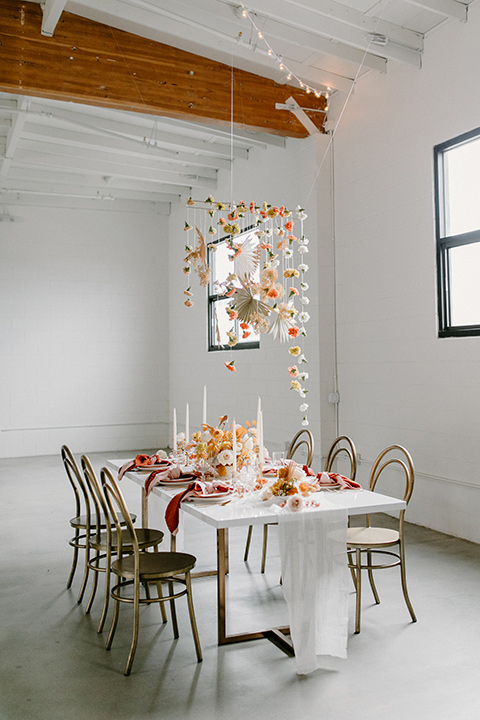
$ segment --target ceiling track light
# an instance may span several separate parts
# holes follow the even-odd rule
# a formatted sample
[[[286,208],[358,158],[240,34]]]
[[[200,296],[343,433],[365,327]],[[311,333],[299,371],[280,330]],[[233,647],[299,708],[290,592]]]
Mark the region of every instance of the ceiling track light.
[[[368,33],[366,36],[370,43],[383,47],[387,45],[390,39],[385,35],[378,33]]]

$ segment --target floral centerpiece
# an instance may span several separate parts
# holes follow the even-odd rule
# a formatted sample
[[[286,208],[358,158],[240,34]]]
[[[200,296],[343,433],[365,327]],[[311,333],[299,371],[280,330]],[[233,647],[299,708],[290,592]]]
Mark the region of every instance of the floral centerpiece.
[[[301,466],[291,460],[288,465],[279,469],[277,478],[272,481],[265,478],[258,478],[256,489],[258,492],[260,500],[285,504],[288,509],[293,511],[303,509],[307,505],[311,505],[312,501],[308,500],[310,495],[317,492],[319,488],[318,480],[312,470],[306,466]],[[313,504],[318,505],[315,501]]]
[[[220,230],[228,248],[232,269],[225,280],[215,286],[216,294],[230,299],[225,308],[229,320],[234,324],[227,333],[229,348],[238,344],[238,332],[244,340],[253,332],[269,334],[281,343],[291,343],[287,353],[297,362],[288,368],[290,387],[304,400],[308,391],[305,386],[309,374],[301,367],[307,362],[303,349],[303,341],[307,334],[306,325],[310,319],[308,311],[309,299],[307,292],[309,287],[304,278],[309,266],[305,262],[309,241],[304,233],[303,224],[307,216],[302,207],[292,211],[283,206],[240,202],[218,203],[211,195],[204,201],[187,199],[187,219],[184,226],[185,232],[193,232],[193,239],[186,243],[183,271],[188,278],[193,270],[198,276],[201,286],[208,286],[211,274],[208,251],[215,252],[217,246],[211,240]],[[194,305],[192,288],[190,283],[185,291],[185,306],[190,308]],[[309,424],[307,416],[308,404],[303,401],[300,406],[303,427]],[[233,361],[224,362],[226,368],[234,373],[237,369]],[[238,236],[253,227],[253,231],[242,239]],[[216,318],[218,338],[220,335]]]
[[[233,425],[227,426],[227,416],[222,416],[216,428],[204,423],[201,431],[193,434],[191,441],[186,448],[189,460],[204,472],[220,478],[231,479],[235,472],[239,472],[244,468],[255,463],[258,455],[258,446],[256,434],[256,428],[247,422],[245,427],[235,424],[235,439],[233,435]]]

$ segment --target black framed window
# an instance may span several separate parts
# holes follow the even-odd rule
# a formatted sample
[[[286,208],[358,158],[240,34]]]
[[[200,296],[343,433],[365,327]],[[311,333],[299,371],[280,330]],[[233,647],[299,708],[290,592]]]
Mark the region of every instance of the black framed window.
[[[235,270],[233,259],[234,251],[230,237],[225,237],[209,243],[208,254],[208,262],[211,269],[210,281],[208,291],[208,347],[209,351],[252,349],[260,347],[259,336],[251,327],[241,327],[241,321],[226,310],[232,305],[232,295],[226,293],[227,286],[231,288],[241,288],[240,283],[236,280],[228,282],[228,278],[234,274]],[[233,242],[237,246],[246,242],[255,247],[259,242],[258,237],[250,229],[235,237]],[[259,283],[259,270],[258,268],[254,281]]]
[[[480,335],[480,127],[439,145],[434,148],[438,294],[439,337]]]

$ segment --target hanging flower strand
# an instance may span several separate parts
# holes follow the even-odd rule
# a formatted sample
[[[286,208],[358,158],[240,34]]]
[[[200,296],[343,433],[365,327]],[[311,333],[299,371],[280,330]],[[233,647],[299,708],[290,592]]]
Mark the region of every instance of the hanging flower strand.
[[[228,203],[218,202],[210,195],[206,200],[200,201],[189,198],[187,202],[187,220],[183,229],[190,234],[192,241],[185,245],[184,272],[188,278],[185,307],[193,307],[190,275],[192,271],[198,276],[201,286],[209,286],[211,271],[208,262],[207,248],[213,252],[218,248],[217,244],[205,240],[219,231],[227,247],[232,269],[222,281],[215,281],[215,294],[230,299],[224,310],[232,326],[226,333],[225,347],[235,348],[240,339],[245,340],[253,333],[270,334],[274,340],[289,344],[288,353],[297,363],[288,368],[291,389],[299,393],[300,398],[305,399],[308,391],[305,385],[309,377],[304,367],[308,361],[304,353],[304,340],[307,335],[305,326],[310,318],[307,310],[309,303],[305,278],[308,267],[305,261],[309,242],[304,234],[303,224],[308,215],[298,206],[294,212],[283,206],[240,202]],[[301,402],[302,425],[308,426],[308,404]],[[215,313],[214,319],[218,344],[221,336],[219,320]],[[237,370],[233,360],[223,364],[233,373]]]

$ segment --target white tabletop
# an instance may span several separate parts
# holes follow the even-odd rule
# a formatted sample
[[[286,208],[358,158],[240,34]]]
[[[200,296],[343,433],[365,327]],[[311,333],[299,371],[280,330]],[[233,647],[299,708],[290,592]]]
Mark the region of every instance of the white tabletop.
[[[203,505],[187,501],[182,503],[181,510],[218,529],[241,526],[270,524],[278,522],[278,516],[273,507],[262,504],[253,504],[246,499],[238,498],[224,505],[218,504]],[[402,500],[366,490],[346,490],[344,491],[322,491],[315,494],[315,500],[320,502],[319,512],[321,510],[322,496],[326,499],[325,505],[346,508],[349,515],[359,515],[367,513],[398,511],[405,509],[406,503]],[[151,492],[168,503],[181,490],[156,485]],[[149,473],[133,471],[124,476],[143,487]],[[126,459],[112,459],[107,461],[109,466],[117,470],[125,463]]]

